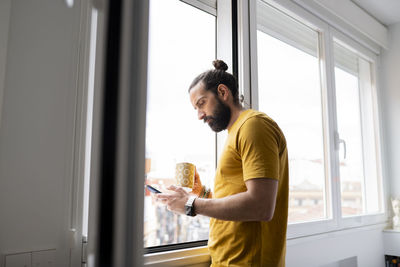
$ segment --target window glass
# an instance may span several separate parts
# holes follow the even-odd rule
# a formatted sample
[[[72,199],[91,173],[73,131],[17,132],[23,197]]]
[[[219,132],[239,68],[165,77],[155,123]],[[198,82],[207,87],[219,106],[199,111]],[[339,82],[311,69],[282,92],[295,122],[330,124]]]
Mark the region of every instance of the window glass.
[[[206,124],[197,120],[197,115],[189,100],[188,88],[194,77],[200,73],[211,68],[211,62],[215,59],[216,35],[216,18],[211,15],[178,0],[150,0],[148,79],[146,131],[146,182],[163,191],[169,185],[174,183],[175,164],[182,161],[195,163],[203,184],[212,187],[215,168],[215,135]],[[152,199],[151,194],[146,191],[145,197],[144,246],[148,247],[208,239],[209,218],[201,216],[192,217],[175,215],[162,206],[157,206]]]
[[[377,159],[375,143],[372,92],[371,69],[371,63],[360,57],[355,53],[335,42],[334,46],[335,64],[335,76],[338,134],[339,138],[338,143],[341,147],[339,158],[340,162],[341,202],[343,216],[359,215],[365,213],[378,212],[380,208],[380,187],[378,181]]]
[[[309,221],[327,218],[325,171],[323,116],[321,93],[319,50],[319,33],[261,1],[258,1],[257,9],[258,85],[258,94],[259,110],[264,112],[278,123],[286,136],[289,158],[290,191],[289,196],[289,223]]]

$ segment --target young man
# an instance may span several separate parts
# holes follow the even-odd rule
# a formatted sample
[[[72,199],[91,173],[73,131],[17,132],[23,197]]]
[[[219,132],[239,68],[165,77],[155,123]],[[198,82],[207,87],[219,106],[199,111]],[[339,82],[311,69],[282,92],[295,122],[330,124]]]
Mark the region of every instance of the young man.
[[[169,187],[170,193],[156,195],[157,200],[167,205],[168,209],[174,212],[191,216],[199,214],[211,217],[208,245],[212,260],[212,266],[264,266],[279,267],[285,265],[286,237],[288,210],[288,158],[285,137],[276,123],[263,113],[252,110],[245,110],[239,103],[237,82],[233,75],[226,72],[227,66],[223,61],[217,60],[213,62],[215,69],[200,74],[192,83],[189,89],[190,101],[198,113],[198,119],[202,120],[210,126],[213,131],[217,132],[228,129],[228,137],[216,171],[213,198],[199,198],[207,194],[200,193],[201,186],[200,178],[196,171],[195,184],[192,194],[187,193],[184,189],[174,186]]]

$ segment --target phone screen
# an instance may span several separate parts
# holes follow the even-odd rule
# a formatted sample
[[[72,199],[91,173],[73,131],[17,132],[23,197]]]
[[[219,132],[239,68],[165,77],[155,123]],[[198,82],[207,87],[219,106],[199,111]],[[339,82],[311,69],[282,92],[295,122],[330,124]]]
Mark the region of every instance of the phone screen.
[[[150,192],[158,194],[156,193],[162,193],[162,192],[155,188],[149,185],[146,185],[147,188]]]

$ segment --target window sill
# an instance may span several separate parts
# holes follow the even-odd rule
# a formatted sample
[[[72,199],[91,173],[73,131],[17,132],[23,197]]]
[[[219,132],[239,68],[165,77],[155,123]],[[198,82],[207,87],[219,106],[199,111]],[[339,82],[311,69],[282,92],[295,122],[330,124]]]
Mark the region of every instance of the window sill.
[[[209,266],[211,261],[208,249],[205,245],[204,247],[199,247],[187,249],[178,250],[169,252],[165,252],[155,253],[144,255],[144,265],[149,267],[168,266],[188,266],[192,265],[201,266]]]
[[[287,238],[287,246],[291,246],[303,243],[303,242],[307,242],[317,240],[344,235],[362,231],[380,230],[383,231],[387,226],[387,221],[383,222],[381,222],[376,224],[366,225],[354,227],[344,228],[327,231],[322,233],[306,235],[299,237],[291,238]]]
[[[361,215],[343,218],[337,220],[331,219],[301,223],[289,224],[287,230],[287,240],[299,239],[311,236],[315,236],[324,235],[325,233],[338,232],[345,231],[349,229],[367,228],[371,226],[378,225],[386,224],[388,220],[387,213],[376,213],[378,214]]]

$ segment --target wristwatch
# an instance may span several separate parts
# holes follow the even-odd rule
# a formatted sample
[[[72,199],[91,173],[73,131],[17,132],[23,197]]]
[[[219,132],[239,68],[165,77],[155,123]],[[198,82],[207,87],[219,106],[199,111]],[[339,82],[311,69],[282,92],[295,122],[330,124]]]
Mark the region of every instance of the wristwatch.
[[[193,216],[192,217],[196,216],[196,214],[194,210],[194,201],[196,200],[197,196],[189,196],[189,197],[185,205],[185,214],[189,216]]]

